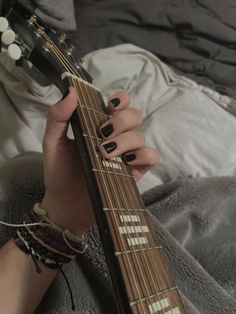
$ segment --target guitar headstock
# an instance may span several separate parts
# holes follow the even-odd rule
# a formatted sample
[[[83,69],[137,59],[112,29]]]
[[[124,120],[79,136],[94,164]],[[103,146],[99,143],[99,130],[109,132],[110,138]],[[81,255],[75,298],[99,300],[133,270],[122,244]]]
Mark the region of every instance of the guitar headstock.
[[[7,1],[7,5],[4,10],[5,16],[0,17],[0,26],[1,42],[6,48],[10,57],[18,63],[25,59],[29,61],[37,68],[54,84],[61,90],[64,95],[68,87],[62,80],[61,77],[64,72],[68,72],[84,80],[91,82],[92,80],[91,76],[83,69],[80,59],[76,59],[73,53],[74,47],[67,44],[67,39],[65,34],[49,29],[33,12],[35,8],[32,5],[31,1],[23,0]]]

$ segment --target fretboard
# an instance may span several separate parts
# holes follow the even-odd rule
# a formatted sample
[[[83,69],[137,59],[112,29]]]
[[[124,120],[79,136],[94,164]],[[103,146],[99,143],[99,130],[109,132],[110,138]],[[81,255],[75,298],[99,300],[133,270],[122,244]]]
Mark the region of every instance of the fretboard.
[[[181,314],[186,313],[177,288],[175,285],[164,258],[162,246],[152,233],[147,211],[145,208],[133,177],[129,168],[119,156],[111,159],[105,159],[100,153],[98,147],[103,140],[99,131],[99,127],[109,118],[100,90],[91,84],[78,78],[70,74],[66,74],[70,84],[76,88],[78,95],[78,105],[75,114],[80,124],[82,135],[75,134],[75,137],[82,136],[86,145],[91,164],[93,174],[100,196],[102,206],[102,210],[108,226],[113,245],[113,250],[112,254],[116,257],[123,280],[129,308],[129,313],[142,314],[150,313]],[[76,125],[72,123],[74,133],[78,132]],[[100,234],[104,231],[100,229]]]

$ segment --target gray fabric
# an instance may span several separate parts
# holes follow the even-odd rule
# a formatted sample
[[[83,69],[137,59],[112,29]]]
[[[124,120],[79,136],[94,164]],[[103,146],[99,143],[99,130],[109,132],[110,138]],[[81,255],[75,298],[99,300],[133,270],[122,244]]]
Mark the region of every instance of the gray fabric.
[[[76,0],[75,2],[78,31],[73,35],[76,45],[82,55],[97,49],[125,43],[131,43],[141,47],[153,53],[175,69],[188,77],[221,93],[236,97],[236,47],[235,43],[236,33],[236,24],[235,20],[236,10],[235,0],[158,0],[113,0]]]
[[[235,250],[236,236],[235,232],[236,214],[236,179],[232,177],[222,178],[186,179],[160,186],[146,193],[143,198],[151,213],[152,223],[164,246],[173,275],[185,301],[188,313],[217,314],[232,314],[236,312],[236,257]],[[116,313],[113,297],[98,235],[95,229],[88,232],[87,236],[89,248],[85,255],[78,256],[78,260],[68,265],[65,269],[70,281],[76,300],[76,313]],[[41,155],[28,155],[12,160],[0,169],[0,220],[15,222],[19,222],[22,212],[29,210],[35,202],[41,199],[43,192]],[[59,275],[51,287],[37,310],[37,314],[46,313],[71,313],[69,296],[63,278]],[[13,232],[11,228],[0,227],[0,246],[12,236]]]
[[[47,24],[55,28],[59,29],[68,30],[72,30],[76,29],[76,24],[74,8],[74,1],[72,0],[65,0],[67,1],[59,0],[34,0],[34,1],[37,6],[35,13],[35,14],[39,17]],[[3,1],[4,0],[0,0],[0,8],[1,8]]]
[[[49,0],[51,1],[45,0],[35,0],[35,1],[38,5],[38,7],[35,12],[45,23],[59,29],[68,30],[72,30],[76,28],[76,24],[74,6],[74,1],[72,0],[65,0],[67,1],[59,0]]]

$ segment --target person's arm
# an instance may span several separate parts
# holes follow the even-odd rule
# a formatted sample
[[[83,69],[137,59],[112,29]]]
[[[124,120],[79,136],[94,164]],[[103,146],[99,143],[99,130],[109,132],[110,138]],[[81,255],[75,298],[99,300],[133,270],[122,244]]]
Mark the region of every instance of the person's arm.
[[[44,176],[46,191],[41,204],[42,208],[47,210],[48,216],[55,224],[64,229],[68,229],[79,236],[88,228],[95,224],[95,221],[86,185],[75,142],[67,138],[68,122],[77,104],[77,95],[75,90],[71,89],[69,95],[62,101],[51,108],[47,119],[47,126],[43,142]],[[0,249],[0,312],[6,314],[32,314],[58,272],[41,265],[42,272],[38,275],[33,261],[30,256],[22,252],[16,245],[12,239]],[[138,110],[127,108],[130,102],[127,94],[120,92],[114,95],[116,107],[110,100],[109,105],[111,116],[102,127],[106,126],[104,140],[100,147],[101,154],[108,159],[120,155],[124,155],[128,150],[135,157],[128,161],[136,181],[159,160],[159,152],[155,149],[144,146],[144,138],[142,134],[134,129],[142,123],[142,117]],[[113,141],[118,145],[114,151],[107,153],[103,145]],[[121,103],[116,102],[118,97]]]
[[[35,266],[31,258],[18,248],[13,240],[9,240],[0,250],[0,312],[6,314],[27,314],[33,313],[35,309],[55,277],[57,272],[57,270],[50,269],[44,266],[41,266],[42,271],[39,275],[36,271]]]

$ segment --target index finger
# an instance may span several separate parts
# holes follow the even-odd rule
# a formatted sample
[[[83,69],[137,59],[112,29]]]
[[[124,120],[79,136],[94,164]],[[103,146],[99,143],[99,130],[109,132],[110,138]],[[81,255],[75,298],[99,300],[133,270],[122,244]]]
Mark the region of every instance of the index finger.
[[[114,113],[112,112],[123,110],[121,109],[127,108],[130,104],[130,99],[129,95],[125,92],[124,91],[120,91],[118,92],[117,92],[110,97],[109,96],[108,103],[108,108],[109,112]]]

